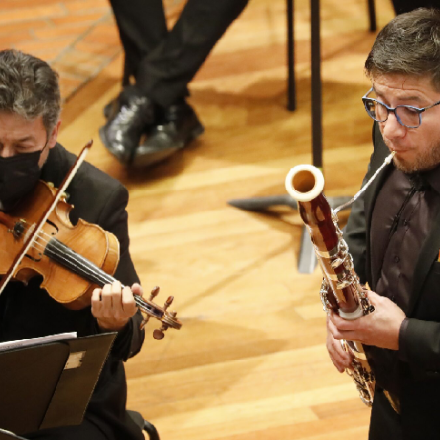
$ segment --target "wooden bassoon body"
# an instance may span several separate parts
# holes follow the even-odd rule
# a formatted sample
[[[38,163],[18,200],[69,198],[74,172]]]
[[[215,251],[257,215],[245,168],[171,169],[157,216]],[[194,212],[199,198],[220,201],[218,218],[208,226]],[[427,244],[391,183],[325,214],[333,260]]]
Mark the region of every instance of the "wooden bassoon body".
[[[325,312],[332,310],[344,319],[353,320],[361,317],[374,311],[367,298],[353,267],[353,261],[342,233],[338,225],[338,219],[336,213],[332,209],[323,193],[324,183],[324,177],[319,169],[310,165],[300,165],[291,169],[286,178],[286,188],[289,194],[297,201],[299,212],[310,234],[316,255],[323,273],[323,281],[320,292],[321,298]],[[375,379],[361,343],[354,341],[342,340],[341,344],[344,349],[353,355],[353,370],[345,370],[354,380],[361,399],[366,405],[371,406],[374,398]]]

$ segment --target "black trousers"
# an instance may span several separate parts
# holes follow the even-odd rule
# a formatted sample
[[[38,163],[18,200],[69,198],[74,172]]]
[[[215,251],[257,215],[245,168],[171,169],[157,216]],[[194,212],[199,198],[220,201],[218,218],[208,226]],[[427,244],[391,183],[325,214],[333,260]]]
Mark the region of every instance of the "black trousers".
[[[123,84],[127,86],[130,76],[134,77],[137,86],[144,94],[163,107],[167,107],[177,100],[188,95],[187,85],[193,78],[216,43],[222,36],[230,25],[240,14],[247,4],[249,0],[188,0],[179,18],[172,29],[168,32],[162,0],[110,0],[118,27],[125,54],[125,67]]]
[[[108,438],[99,428],[88,420],[84,420],[82,425],[57,428],[45,430],[25,435],[25,438],[39,440],[107,440]]]
[[[396,14],[398,14],[412,11],[412,10],[423,7],[428,8],[434,7],[436,8],[440,8],[440,0],[393,0],[393,4]]]
[[[403,438],[401,418],[394,410],[381,389],[376,388],[374,398],[371,416],[369,435],[369,440],[402,440]]]
[[[126,416],[125,424],[122,420],[116,420],[113,416],[106,420],[93,420],[93,417],[89,418],[85,417],[80,425],[71,426],[67,426],[43,430],[32,433],[23,434],[23,437],[30,440],[138,440],[145,439],[141,429],[130,417]]]

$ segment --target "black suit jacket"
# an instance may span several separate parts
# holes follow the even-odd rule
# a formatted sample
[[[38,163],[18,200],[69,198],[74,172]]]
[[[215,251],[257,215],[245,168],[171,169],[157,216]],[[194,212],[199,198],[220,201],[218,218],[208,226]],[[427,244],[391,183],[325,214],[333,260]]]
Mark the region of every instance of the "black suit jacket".
[[[440,439],[440,268],[440,264],[437,260],[440,247],[440,213],[437,213],[433,228],[421,247],[414,276],[410,301],[406,315],[409,319],[409,323],[397,355],[397,364],[395,373],[400,395],[403,431],[406,439]],[[370,230],[372,214],[376,198],[393,165],[389,165],[379,175],[363,196],[354,203],[345,233],[346,240],[355,263],[355,269],[363,283],[368,282],[374,292],[380,273],[373,273],[371,267]],[[383,141],[377,123],[373,128],[374,149],[364,184],[382,164],[389,151]],[[381,354],[385,354],[385,350],[366,347],[368,355],[377,369],[381,369],[380,360]],[[414,258],[411,254],[407,258]]]
[[[0,298],[0,340],[9,340],[30,338],[63,332],[75,331],[81,336],[96,334],[100,331],[95,318],[92,316],[90,307],[77,311],[70,311],[49,297],[46,291],[39,288],[40,278],[35,278],[26,286],[17,282],[10,283]],[[120,260],[114,276],[124,284],[129,285],[139,281],[129,254],[129,243],[126,206],[128,201],[128,192],[121,184],[88,163],[83,163],[68,188],[69,202],[75,206],[70,215],[71,219],[74,224],[81,218],[91,223],[100,225],[104,230],[114,233],[120,242]],[[101,430],[109,440],[140,440],[144,438],[141,431],[127,416],[125,408],[126,400],[126,382],[123,361],[134,355],[140,350],[144,337],[144,332],[138,329],[142,317],[139,311],[124,329],[118,333],[109,358],[106,362],[86,413],[85,417]],[[43,168],[41,178],[47,182],[52,182],[58,187],[76,158],[59,145],[50,151],[48,159]],[[56,429],[61,438],[62,431],[72,429],[69,427]]]

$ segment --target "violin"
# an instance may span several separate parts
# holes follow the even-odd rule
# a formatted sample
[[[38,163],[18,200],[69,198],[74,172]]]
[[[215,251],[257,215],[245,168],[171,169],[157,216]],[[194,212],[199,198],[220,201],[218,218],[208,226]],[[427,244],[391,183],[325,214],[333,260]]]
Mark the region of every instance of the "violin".
[[[115,282],[113,275],[119,261],[119,242],[113,234],[104,230],[99,226],[80,219],[75,227],[70,221],[69,214],[74,207],[66,202],[66,193],[60,193],[54,209],[50,209],[57,191],[53,185],[40,180],[32,193],[25,197],[11,213],[0,212],[0,276],[3,276],[0,286],[0,293],[11,278],[27,284],[30,278],[40,274],[43,278],[41,285],[53,299],[70,309],[77,310],[90,306],[93,289]],[[159,287],[154,287],[148,300],[134,294],[134,299],[144,318],[141,324],[142,329],[151,317],[161,321],[162,327],[153,331],[154,339],[162,339],[167,328],[180,329],[182,324],[176,316],[177,312],[167,310],[174,300],[170,295],[162,307],[152,301],[159,293]]]

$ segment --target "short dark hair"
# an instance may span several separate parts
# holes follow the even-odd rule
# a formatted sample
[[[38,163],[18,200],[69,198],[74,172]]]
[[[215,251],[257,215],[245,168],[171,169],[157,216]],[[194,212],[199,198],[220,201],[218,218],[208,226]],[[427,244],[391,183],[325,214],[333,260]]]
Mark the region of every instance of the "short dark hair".
[[[433,86],[440,91],[440,10],[420,8],[397,16],[386,25],[379,33],[365,63],[365,69],[367,76],[372,77],[384,74],[400,74],[416,76],[431,76]]]
[[[57,73],[44,61],[31,55],[12,49],[0,50],[0,111],[15,113],[30,121],[42,115],[44,127],[49,135],[58,121],[61,108],[60,92]]]

